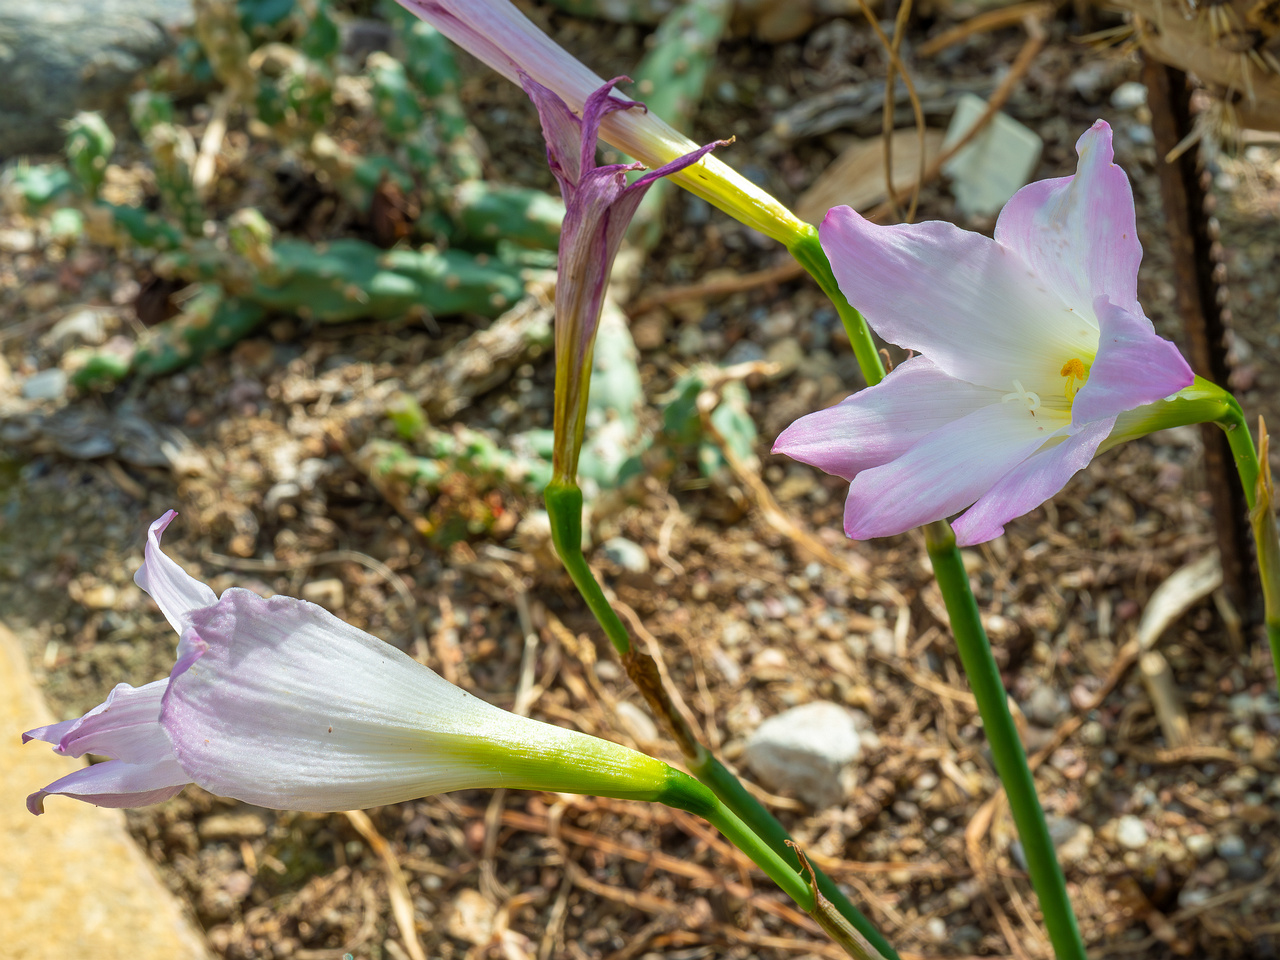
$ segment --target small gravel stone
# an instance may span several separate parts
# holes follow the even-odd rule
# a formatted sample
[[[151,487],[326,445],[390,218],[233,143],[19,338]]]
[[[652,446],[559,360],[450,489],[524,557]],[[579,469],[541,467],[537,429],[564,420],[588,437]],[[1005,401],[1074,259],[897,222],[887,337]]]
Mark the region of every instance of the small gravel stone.
[[[1146,845],[1149,839],[1148,833],[1145,826],[1138,817],[1131,815],[1124,815],[1117,821],[1115,833],[1117,843],[1126,849],[1137,850]]]
[[[1227,860],[1243,856],[1246,851],[1245,843],[1240,836],[1233,834],[1227,834],[1218,839],[1216,849],[1219,856]]]
[[[602,547],[605,554],[613,563],[627,571],[636,574],[642,574],[649,571],[649,560],[642,546],[632,541],[622,537],[615,537],[603,542]]]
[[[54,400],[60,398],[66,390],[67,382],[67,376],[61,369],[51,368],[35,373],[26,379],[21,388],[22,397],[31,400]]]
[[[851,714],[844,706],[830,702],[818,701],[793,708],[766,720],[748,738],[745,747],[745,761],[766,785],[775,790],[788,790],[818,810],[844,801],[851,783],[851,765],[861,754],[861,742]]]
[[[1207,859],[1214,851],[1214,839],[1209,833],[1198,833],[1186,836],[1183,842],[1189,853],[1198,860]]]
[[[1031,721],[1043,727],[1053,727],[1066,713],[1071,708],[1066,696],[1047,684],[1040,684],[1032,692],[1024,706],[1024,712]]]
[[[1111,94],[1111,103],[1115,108],[1123,110],[1132,110],[1147,103],[1148,96],[1147,89],[1142,83],[1130,81],[1119,85]]]

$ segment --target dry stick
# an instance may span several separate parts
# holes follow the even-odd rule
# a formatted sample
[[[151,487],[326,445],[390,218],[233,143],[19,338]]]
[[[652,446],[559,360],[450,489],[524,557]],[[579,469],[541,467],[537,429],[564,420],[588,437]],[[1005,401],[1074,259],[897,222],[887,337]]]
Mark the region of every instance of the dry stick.
[[[394,853],[383,837],[379,834],[369,817],[362,810],[345,811],[348,820],[370,845],[382,861],[388,880],[388,892],[393,914],[405,943],[406,949],[412,960],[426,960],[426,955],[417,935],[412,901],[404,875]]]
[[[977,136],[1004,105],[1044,45],[1046,38],[1037,11],[1049,8],[1044,3],[1027,4],[1019,13],[1028,31],[1028,36],[1005,78],[989,98],[987,106],[974,125],[957,141],[940,154],[919,176],[917,184],[890,193],[899,201],[910,190],[917,190],[938,177],[946,163]],[[723,296],[798,279],[806,270],[797,262],[792,260],[779,266],[738,276],[666,288],[630,305],[627,311],[634,316],[658,306],[695,299]],[[870,220],[882,219],[890,210],[887,200],[867,215]]]
[[[886,85],[891,89],[894,69],[901,73],[912,106],[919,135],[919,150],[920,170],[911,188],[912,198],[906,219],[910,222],[914,217],[924,176],[925,143],[924,138],[925,123],[922,107],[913,82],[898,53],[899,39],[890,41],[875,16],[867,0],[858,0],[863,13],[890,57],[890,68]],[[888,138],[892,131],[892,117],[891,102],[886,100],[887,131],[885,138],[886,183],[888,191],[887,202],[896,217],[898,196],[893,187]],[[909,10],[910,0],[904,0],[899,13],[904,9]],[[899,33],[898,25],[895,25],[895,39]]]
[[[694,299],[725,296],[774,283],[781,283],[795,279],[805,273],[805,268],[793,259],[789,259],[778,266],[746,274],[723,277],[682,286],[670,287],[656,292],[629,305],[626,311],[633,317],[659,306]]]
[[[1024,21],[1028,36],[1010,68],[1009,72],[990,97],[984,110],[970,129],[952,145],[937,156],[921,176],[921,183],[932,181],[940,174],[945,164],[979,134],[1009,99],[1017,83],[1021,80],[1044,45],[1047,38],[1041,21],[1027,17]],[[889,212],[886,201],[869,214],[867,219],[876,220],[883,217]],[[910,188],[904,187],[895,194],[899,199]],[[865,6],[866,0],[860,0]]]
[[[921,58],[931,57],[945,49],[975,34],[991,31],[1018,24],[1028,16],[1041,21],[1053,11],[1055,4],[1041,0],[1029,0],[1000,9],[993,10],[970,17],[962,23],[923,43],[917,50],[917,56]]]

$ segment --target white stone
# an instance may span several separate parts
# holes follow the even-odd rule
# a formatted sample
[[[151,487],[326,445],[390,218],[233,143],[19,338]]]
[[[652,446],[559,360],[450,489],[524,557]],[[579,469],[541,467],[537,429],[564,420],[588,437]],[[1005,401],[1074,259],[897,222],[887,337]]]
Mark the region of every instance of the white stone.
[[[1145,846],[1149,839],[1147,831],[1141,820],[1133,815],[1126,815],[1119,818],[1116,824],[1115,835],[1117,843],[1126,849],[1137,850]]]
[[[766,720],[748,738],[745,748],[745,761],[770,790],[789,792],[818,810],[843,802],[853,782],[852,764],[861,756],[861,742],[851,711],[840,705],[823,700],[793,708]]]

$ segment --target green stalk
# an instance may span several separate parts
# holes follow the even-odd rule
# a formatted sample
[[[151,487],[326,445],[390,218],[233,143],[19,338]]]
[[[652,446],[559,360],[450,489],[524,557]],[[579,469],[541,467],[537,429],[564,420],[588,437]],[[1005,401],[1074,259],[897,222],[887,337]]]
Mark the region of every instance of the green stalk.
[[[1259,473],[1259,459],[1241,407],[1232,395],[1222,390],[1223,411],[1216,420],[1226,435],[1242,484],[1248,507],[1252,510],[1256,507]]]
[[[817,229],[808,224],[789,245],[788,251],[812,276],[837,310],[860,368],[869,386],[879,383],[885,376],[884,365],[863,316],[853,308],[840,290],[820,241]]]
[[[609,602],[586,561],[581,549],[583,496],[577,484],[571,481],[554,480],[544,489],[544,497],[550,521],[553,544],[562,563],[585,601],[619,655],[625,656],[633,652],[629,632]]]
[[[801,865],[794,850],[786,844],[790,836],[781,824],[714,755],[704,749],[698,761],[687,759],[695,776],[710,788],[721,801],[746,823],[752,832],[761,838],[790,865],[792,870],[801,870]],[[897,960],[898,954],[870,921],[853,905],[830,877],[810,861],[809,867],[812,871],[818,890],[878,953],[888,960]]]
[[[878,943],[867,937],[856,925],[851,926],[823,893],[805,880],[800,870],[800,861],[791,862],[795,852],[784,846],[792,857],[783,856],[773,843],[766,841],[723,800],[704,784],[685,774],[671,770],[666,788],[657,799],[664,804],[696,814],[709,822],[728,840],[742,851],[803,909],[855,960],[887,960]],[[806,859],[805,866],[816,880],[816,873]],[[897,957],[889,949],[888,956]]]
[[[943,596],[962,663],[977,703],[997,773],[1005,789],[1026,857],[1032,884],[1039,898],[1045,923],[1057,960],[1086,960],[1086,953],[1067,893],[1063,875],[1036,792],[1034,781],[1007,702],[1007,696],[987,638],[954,535],[948,523],[942,519],[924,526],[928,552]]]
[[[1259,450],[1255,447],[1239,404],[1228,395],[1229,402],[1217,422],[1225,431],[1241,480],[1250,512],[1251,526],[1254,536],[1264,602],[1264,623],[1279,688],[1280,686],[1280,538],[1275,515],[1274,489],[1269,460],[1269,437],[1264,423],[1259,419]]]

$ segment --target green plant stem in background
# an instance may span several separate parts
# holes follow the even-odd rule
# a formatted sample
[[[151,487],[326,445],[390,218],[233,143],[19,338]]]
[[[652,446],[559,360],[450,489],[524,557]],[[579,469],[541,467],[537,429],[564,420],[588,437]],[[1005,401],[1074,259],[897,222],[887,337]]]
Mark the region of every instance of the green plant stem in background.
[[[1225,432],[1242,484],[1248,507],[1253,510],[1256,504],[1259,474],[1259,463],[1258,454],[1242,410],[1237,401],[1223,390],[1224,408],[1215,421]]]
[[[997,773],[1005,789],[1025,855],[1033,887],[1039,898],[1045,923],[1057,960],[1084,960],[1087,956],[1066,890],[1065,881],[1035,789],[1034,780],[1008,706],[1007,695],[980,619],[979,609],[951,529],[947,521],[937,521],[924,526],[928,552],[947,609],[960,658],[977,703]]]
[[[885,369],[868,327],[862,315],[851,306],[840,290],[820,241],[817,229],[809,225],[788,244],[788,251],[811,275],[831,301],[841,320],[862,373],[869,387],[878,383],[885,377]]]

